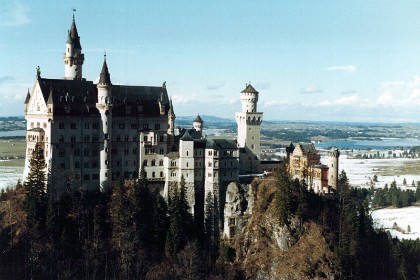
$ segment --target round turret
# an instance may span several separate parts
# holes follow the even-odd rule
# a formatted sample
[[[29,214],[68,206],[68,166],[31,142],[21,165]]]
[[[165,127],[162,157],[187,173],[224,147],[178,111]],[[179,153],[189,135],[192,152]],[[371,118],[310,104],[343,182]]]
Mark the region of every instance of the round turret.
[[[336,190],[337,188],[338,181],[339,163],[339,159],[340,153],[338,149],[334,148],[332,148],[328,153],[328,168],[329,166],[328,173],[328,184],[331,188]]]
[[[112,85],[106,61],[106,55],[104,55],[104,60],[102,70],[100,74],[100,78],[97,86],[98,92],[98,96],[96,106],[100,113],[101,117],[101,139],[103,139],[103,143],[100,148],[100,172],[99,176],[100,182],[100,190],[104,192],[110,188],[112,179],[111,159],[111,155],[110,151],[111,149],[112,133],[112,109],[113,105],[112,100]]]
[[[250,83],[248,84],[247,84],[245,89],[241,92],[242,110],[242,112],[257,112],[258,93],[259,92],[254,89]]]

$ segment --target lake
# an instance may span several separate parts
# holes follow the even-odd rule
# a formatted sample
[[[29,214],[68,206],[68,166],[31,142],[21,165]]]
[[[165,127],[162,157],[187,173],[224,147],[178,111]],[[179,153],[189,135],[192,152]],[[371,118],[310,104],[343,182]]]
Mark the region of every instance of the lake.
[[[15,130],[13,131],[0,131],[0,137],[9,137],[22,136],[26,136],[26,130]]]

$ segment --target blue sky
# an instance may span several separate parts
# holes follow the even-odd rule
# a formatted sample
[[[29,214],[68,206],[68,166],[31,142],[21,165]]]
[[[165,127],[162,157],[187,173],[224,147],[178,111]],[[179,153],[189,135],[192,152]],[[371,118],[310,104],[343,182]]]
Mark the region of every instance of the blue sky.
[[[41,66],[42,77],[59,78],[64,76],[63,54],[68,30],[71,24],[73,6],[77,9],[75,16],[85,58],[82,75],[90,81],[99,77],[105,49],[112,82],[118,84],[160,86],[165,80],[177,115],[194,115],[198,113],[233,118],[236,111],[240,110],[239,93],[249,81],[260,93],[259,109],[267,120],[319,120],[385,122],[420,122],[420,43],[420,1],[263,1],[185,1],[181,0],[165,1],[100,1],[54,1],[5,0],[0,9],[0,116],[23,115],[23,102],[28,88],[33,88],[37,65]]]

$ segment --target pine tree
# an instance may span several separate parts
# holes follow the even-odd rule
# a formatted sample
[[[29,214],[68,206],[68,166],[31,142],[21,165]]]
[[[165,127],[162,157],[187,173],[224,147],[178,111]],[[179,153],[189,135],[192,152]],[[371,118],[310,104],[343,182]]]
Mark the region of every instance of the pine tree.
[[[30,169],[26,180],[24,184],[26,190],[25,205],[25,209],[27,213],[27,225],[31,234],[42,234],[42,232],[45,228],[46,222],[47,202],[46,187],[46,173],[45,168],[46,166],[43,151],[37,142],[30,160]]]
[[[290,213],[291,215],[291,184],[289,176],[286,165],[282,163],[279,168],[279,174],[277,178],[277,187],[275,196],[276,198],[276,205],[279,224],[282,226],[288,224]]]
[[[186,192],[185,181],[183,176],[181,176],[181,180],[179,184],[179,192],[178,190],[178,186],[174,187],[173,195],[172,195],[169,206],[169,227],[167,236],[166,240],[165,251],[168,256],[172,256],[179,252],[185,246],[187,242],[193,235],[193,220],[192,216],[190,212],[190,208],[186,196]]]
[[[204,225],[204,251],[207,258],[208,263],[212,264],[216,260],[218,240],[216,240],[217,235],[216,233],[217,229],[217,225],[216,220],[214,209],[213,196],[211,192],[208,192],[206,198],[205,210]]]

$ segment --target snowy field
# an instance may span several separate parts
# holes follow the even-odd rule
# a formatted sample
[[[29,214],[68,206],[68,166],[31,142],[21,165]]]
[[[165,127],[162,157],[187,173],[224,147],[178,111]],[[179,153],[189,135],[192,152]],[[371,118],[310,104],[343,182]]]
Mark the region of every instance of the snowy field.
[[[400,239],[414,239],[420,238],[420,207],[410,206],[412,207],[398,208],[388,208],[376,210],[372,212],[372,216],[374,223],[377,228],[382,228],[390,232],[393,237],[397,237]],[[394,223],[397,223],[398,227],[407,232],[405,233],[400,232],[392,228]],[[409,234],[406,230],[409,225],[412,231]]]
[[[23,168],[24,167],[6,167],[0,166],[0,189],[7,188],[5,187],[11,186],[15,186],[18,180],[22,180]]]
[[[370,159],[358,159],[350,157],[346,155],[341,155],[339,159],[339,171],[344,170],[346,173],[351,185],[355,187],[371,187],[371,181],[374,175],[378,175],[378,181],[374,185],[375,188],[379,187],[383,188],[386,183],[389,186],[395,180],[398,187],[415,189],[411,187],[412,180],[415,182],[420,181],[420,159],[400,158]],[[321,161],[325,164],[327,164],[327,157],[322,157]],[[403,181],[405,177],[408,186],[403,186]]]

